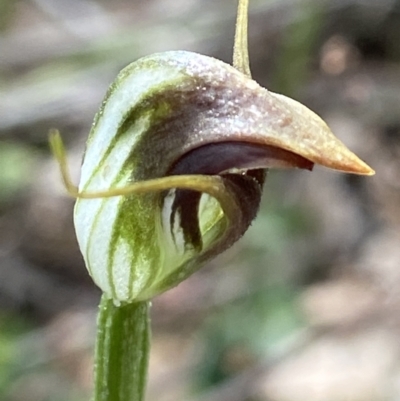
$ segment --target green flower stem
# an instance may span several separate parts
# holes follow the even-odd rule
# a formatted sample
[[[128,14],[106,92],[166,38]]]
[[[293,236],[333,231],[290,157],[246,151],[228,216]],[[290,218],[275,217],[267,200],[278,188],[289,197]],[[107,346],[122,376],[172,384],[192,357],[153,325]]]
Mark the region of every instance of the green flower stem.
[[[98,323],[95,359],[94,401],[144,401],[149,353],[150,348],[149,301],[139,302],[120,306],[116,306],[112,300],[103,295],[99,307]]]

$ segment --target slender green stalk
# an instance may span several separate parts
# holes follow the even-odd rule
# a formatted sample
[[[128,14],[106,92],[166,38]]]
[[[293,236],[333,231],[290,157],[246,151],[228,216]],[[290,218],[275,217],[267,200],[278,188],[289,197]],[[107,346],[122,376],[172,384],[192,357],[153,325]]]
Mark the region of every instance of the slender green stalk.
[[[235,36],[233,54],[233,66],[238,70],[249,77],[251,77],[251,72],[249,63],[248,42],[248,16],[249,0],[239,0],[238,4]]]
[[[147,301],[118,306],[114,304],[112,300],[107,298],[103,295],[99,306],[98,325],[95,359],[95,378],[94,401],[143,401],[145,396],[148,360],[150,347],[149,302]]]

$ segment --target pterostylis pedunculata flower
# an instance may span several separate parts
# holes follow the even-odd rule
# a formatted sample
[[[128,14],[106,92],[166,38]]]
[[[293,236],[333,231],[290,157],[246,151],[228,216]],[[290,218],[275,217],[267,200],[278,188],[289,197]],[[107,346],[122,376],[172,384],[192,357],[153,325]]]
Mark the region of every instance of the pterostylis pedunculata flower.
[[[212,258],[227,249],[243,235],[257,214],[267,169],[274,168],[298,168],[310,170],[317,164],[347,173],[370,175],[375,172],[334,136],[323,120],[305,106],[290,98],[270,92],[251,79],[247,46],[247,25],[248,1],[240,0],[239,4],[232,66],[210,57],[186,51],[173,51],[150,55],[134,62],[121,71],[107,93],[90,132],[83,161],[79,187],[74,186],[69,177],[62,140],[57,132],[51,133],[50,142],[54,153],[59,161],[64,181],[69,193],[77,198],[74,215],[77,238],[90,275],[103,292],[104,316],[113,316],[131,305],[140,305],[181,282]],[[106,337],[99,337],[98,356],[105,350]]]

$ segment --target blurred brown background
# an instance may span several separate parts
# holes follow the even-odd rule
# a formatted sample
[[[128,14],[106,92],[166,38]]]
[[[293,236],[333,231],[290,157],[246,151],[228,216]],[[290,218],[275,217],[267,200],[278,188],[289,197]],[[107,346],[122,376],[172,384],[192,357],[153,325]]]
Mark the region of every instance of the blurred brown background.
[[[373,178],[350,176],[316,168],[312,173],[296,171],[272,172],[267,182],[261,214],[243,239],[233,248],[172,291],[153,301],[153,343],[148,400],[233,401],[395,401],[400,399],[400,175],[400,0],[252,0],[250,14],[250,56],[254,78],[267,88],[297,98],[324,117],[336,135],[378,172]],[[78,181],[81,152],[94,115],[107,88],[122,67],[141,56],[159,51],[184,48],[231,61],[236,1],[230,0],[0,0],[0,400],[5,401],[81,401],[89,399],[96,309],[99,294],[90,281],[77,248],[72,223],[73,202],[64,193],[55,163],[48,151],[47,134],[50,127],[59,128],[69,148],[70,164]]]

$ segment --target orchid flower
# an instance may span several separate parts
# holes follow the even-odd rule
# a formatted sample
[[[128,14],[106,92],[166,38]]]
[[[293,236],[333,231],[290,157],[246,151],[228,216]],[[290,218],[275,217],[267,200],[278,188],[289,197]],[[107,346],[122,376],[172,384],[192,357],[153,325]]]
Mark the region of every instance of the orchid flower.
[[[370,175],[375,172],[335,137],[322,119],[302,104],[285,96],[268,91],[251,78],[247,47],[248,0],[239,0],[233,66],[214,58],[186,51],[173,51],[155,54],[139,59],[122,70],[110,87],[96,116],[88,139],[78,188],[72,184],[66,165],[64,148],[59,134],[53,132],[50,139],[53,151],[60,163],[62,175],[68,191],[77,198],[74,214],[74,222],[79,245],[90,275],[103,292],[103,308],[98,322],[106,326],[129,305],[144,305],[155,296],[177,285],[211,259],[228,248],[244,234],[257,214],[267,170],[273,168],[298,168],[310,170],[316,164],[347,173]],[[141,323],[145,327],[148,308],[144,306],[137,315],[137,323],[132,324],[132,330]],[[98,340],[98,356],[105,352],[107,338],[105,328]],[[130,386],[122,380],[119,385],[126,389]],[[97,377],[110,376],[97,370]],[[125,398],[101,398],[97,390],[98,399],[107,400]],[[109,361],[103,366],[105,371],[109,368]],[[98,381],[96,389],[103,388]]]

